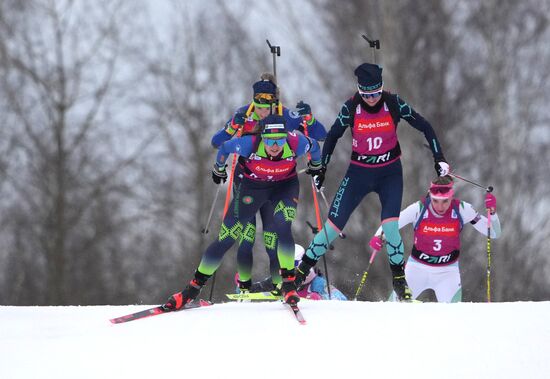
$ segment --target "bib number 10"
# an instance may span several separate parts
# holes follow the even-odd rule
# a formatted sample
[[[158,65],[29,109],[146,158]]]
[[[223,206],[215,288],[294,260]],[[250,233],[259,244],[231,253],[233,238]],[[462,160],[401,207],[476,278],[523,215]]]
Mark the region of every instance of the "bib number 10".
[[[370,137],[368,138],[367,139],[368,147],[369,151],[374,149],[378,149],[381,147],[383,140],[381,137],[373,137],[375,138]]]

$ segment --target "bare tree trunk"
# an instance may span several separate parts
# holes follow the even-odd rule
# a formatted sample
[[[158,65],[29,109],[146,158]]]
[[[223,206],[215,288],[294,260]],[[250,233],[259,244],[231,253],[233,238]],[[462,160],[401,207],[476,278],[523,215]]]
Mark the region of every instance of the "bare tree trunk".
[[[90,217],[106,198],[119,196],[122,181],[121,172],[133,164],[137,155],[127,158],[128,152],[122,153],[119,159],[111,149],[110,164],[103,157],[101,149],[113,143],[104,131],[110,108],[114,109],[117,101],[109,101],[109,96],[125,84],[116,77],[116,62],[121,54],[124,29],[117,25],[133,9],[121,6],[122,2],[97,2],[91,7],[87,3],[35,1],[33,7],[17,9],[2,7],[0,29],[1,69],[9,116],[14,120],[10,134],[15,141],[14,154],[25,158],[10,163],[6,171],[8,180],[15,192],[10,195],[22,204],[27,213],[21,216],[27,223],[24,233],[25,250],[32,251],[45,261],[46,280],[41,291],[24,297],[26,302],[41,302],[45,298],[48,304],[73,304],[88,296],[84,293],[78,293],[78,286],[73,284],[84,279],[75,277],[76,273],[98,278],[106,268],[90,264],[86,272],[77,271],[79,256],[86,252]],[[94,241],[92,251],[100,257],[104,240],[99,238]],[[111,219],[120,218],[116,213],[104,214],[104,224],[109,224]],[[41,19],[37,24],[30,20]],[[124,22],[129,29],[131,23]],[[137,147],[143,149],[146,144]]]

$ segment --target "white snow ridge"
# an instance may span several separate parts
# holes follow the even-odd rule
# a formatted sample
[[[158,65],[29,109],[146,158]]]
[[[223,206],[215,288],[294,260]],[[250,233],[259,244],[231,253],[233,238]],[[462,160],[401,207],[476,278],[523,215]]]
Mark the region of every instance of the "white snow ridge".
[[[280,303],[227,303],[155,316],[122,324],[112,325],[108,319],[147,308],[142,306],[24,307],[0,306],[0,378],[8,379],[23,378],[215,378],[377,378],[541,378],[550,376],[550,302],[480,303],[441,304],[435,303],[409,303],[302,301],[300,307],[307,321],[307,325],[300,325],[289,310]]]

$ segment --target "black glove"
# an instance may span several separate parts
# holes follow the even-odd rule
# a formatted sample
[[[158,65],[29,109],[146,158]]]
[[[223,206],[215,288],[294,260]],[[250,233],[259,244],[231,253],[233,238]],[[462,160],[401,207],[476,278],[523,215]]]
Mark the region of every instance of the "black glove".
[[[309,104],[305,103],[302,101],[301,101],[297,103],[296,107],[297,109],[297,113],[301,116],[311,115],[311,108]]]
[[[233,124],[237,125],[242,126],[245,124],[246,118],[246,113],[244,112],[238,112],[234,115],[233,120]]]
[[[215,184],[219,184],[225,182],[227,178],[226,165],[220,166],[216,163],[213,165],[212,174],[212,178]]]
[[[311,161],[308,162],[308,167],[306,171],[306,174],[311,175],[313,179],[315,186],[319,191],[322,187],[325,177],[326,167],[319,163],[315,163]]]
[[[450,172],[450,166],[443,157],[439,159],[437,159],[434,166],[437,174],[440,176],[445,176],[449,174]]]
[[[226,125],[226,132],[231,135],[233,136],[239,129],[240,128],[244,126],[246,119],[246,114],[243,112],[237,112],[233,117]]]

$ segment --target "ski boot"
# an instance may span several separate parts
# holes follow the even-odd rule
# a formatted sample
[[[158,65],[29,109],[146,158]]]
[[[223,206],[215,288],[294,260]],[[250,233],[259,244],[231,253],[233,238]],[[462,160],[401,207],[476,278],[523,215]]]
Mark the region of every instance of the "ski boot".
[[[285,269],[281,269],[281,276],[283,281],[282,283],[281,290],[283,297],[284,302],[290,305],[294,305],[298,303],[300,299],[299,295],[298,295],[295,283],[296,274],[294,269],[289,270]]]
[[[318,262],[305,255],[302,258],[302,260],[296,269],[296,274],[295,285],[298,290],[301,290],[307,277],[309,274],[312,267]]]
[[[249,280],[245,281],[237,280],[238,288],[239,292],[242,293],[249,293],[252,285],[252,282],[250,278]]]
[[[249,280],[245,281],[238,280],[238,288],[239,294],[246,294],[250,293],[250,289],[252,284],[252,282],[250,278]],[[240,299],[239,302],[250,302],[250,300]]]
[[[398,301],[407,302],[412,302],[412,292],[408,286],[405,278],[404,267],[403,265],[390,265],[392,273],[393,279],[393,287],[397,297]]]
[[[273,287],[272,291],[271,289],[270,292],[271,294],[275,296],[282,296],[281,287],[282,289],[282,282],[277,284],[273,283],[272,282]]]
[[[193,301],[199,294],[202,288],[210,276],[211,275],[205,275],[197,271],[196,271],[194,280],[193,278],[186,288],[180,292],[173,294],[163,306],[162,306],[165,311],[176,311],[181,309],[187,304]]]

